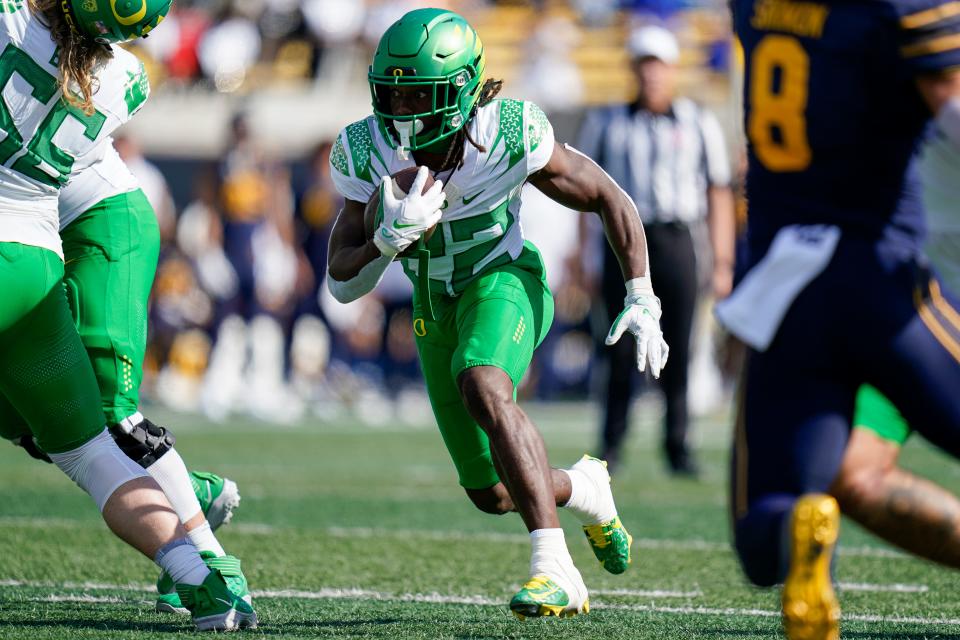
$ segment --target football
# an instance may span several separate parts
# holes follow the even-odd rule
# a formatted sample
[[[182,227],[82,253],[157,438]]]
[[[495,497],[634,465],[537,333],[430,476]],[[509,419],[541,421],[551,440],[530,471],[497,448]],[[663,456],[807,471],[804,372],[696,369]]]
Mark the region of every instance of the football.
[[[375,231],[382,221],[379,215],[379,187],[373,194],[366,205],[364,213],[364,221],[366,237],[371,239]],[[399,199],[405,197],[414,182],[418,171],[418,167],[411,167],[397,172],[391,176],[395,186],[394,195]],[[399,254],[399,257],[412,257],[416,252],[420,243],[414,243],[407,249]],[[426,193],[436,180],[428,173],[427,177],[421,192]],[[425,242],[429,240],[436,229],[436,224],[423,234],[422,239]]]

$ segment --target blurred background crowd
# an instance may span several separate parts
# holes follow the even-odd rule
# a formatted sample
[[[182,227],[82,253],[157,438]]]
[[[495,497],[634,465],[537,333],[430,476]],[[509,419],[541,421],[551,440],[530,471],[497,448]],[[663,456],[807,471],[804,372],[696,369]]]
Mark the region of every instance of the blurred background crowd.
[[[370,113],[366,69],[379,36],[402,13],[427,3],[410,0],[177,0],[164,26],[132,50],[146,63],[154,91],[144,111],[116,140],[117,149],[140,180],[160,219],[163,247],[154,287],[143,398],[185,411],[201,411],[215,420],[241,414],[282,424],[310,416],[332,420],[348,412],[371,425],[402,421],[422,423],[430,408],[420,379],[411,325],[411,285],[396,264],[374,294],[346,306],[334,301],[323,285],[329,232],[342,203],[329,176],[328,155],[338,129]],[[505,95],[536,101],[550,115],[558,140],[576,142],[587,108],[631,100],[636,90],[627,43],[638,26],[653,23],[668,27],[679,39],[678,89],[716,112],[736,159],[730,75],[731,41],[726,6],[712,0],[550,0],[523,2],[443,2],[472,20],[485,44],[489,76],[505,79]],[[521,216],[524,232],[543,252],[556,302],[556,319],[520,391],[524,397],[554,400],[586,398],[602,386],[605,318],[598,320],[602,232],[595,220],[563,209],[527,186]],[[694,415],[722,406],[730,385],[721,372],[708,294],[697,307],[689,395]],[[698,268],[703,291],[710,291],[709,247],[705,229],[694,229],[695,246],[705,256]]]

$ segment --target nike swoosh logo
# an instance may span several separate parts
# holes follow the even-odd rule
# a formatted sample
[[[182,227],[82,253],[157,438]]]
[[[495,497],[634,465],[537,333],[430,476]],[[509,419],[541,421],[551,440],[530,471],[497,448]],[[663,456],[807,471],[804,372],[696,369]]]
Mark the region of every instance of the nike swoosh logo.
[[[462,200],[463,205],[467,205],[478,197],[482,192],[483,191],[481,191],[471,197],[463,197]]]
[[[218,597],[214,598],[220,602],[232,608],[233,607],[233,603],[231,602]]]
[[[545,601],[548,598],[559,591],[559,587],[553,587],[545,592],[530,592],[530,596],[536,601],[541,602]]]
[[[393,227],[397,229],[402,229],[417,226],[417,223],[406,224],[402,224],[395,220],[393,224]]]

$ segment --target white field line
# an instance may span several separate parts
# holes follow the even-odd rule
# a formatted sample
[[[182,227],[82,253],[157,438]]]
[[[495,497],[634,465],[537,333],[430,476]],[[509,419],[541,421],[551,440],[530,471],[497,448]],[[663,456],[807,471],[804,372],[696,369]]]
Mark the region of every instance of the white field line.
[[[643,590],[621,589],[591,589],[590,596],[628,597],[643,598],[698,598],[703,596],[703,592],[698,589],[691,591],[663,590]]]
[[[252,596],[260,598],[313,600],[363,598],[384,601],[432,604],[459,604],[481,606],[504,606],[505,600],[480,595],[460,596],[435,593],[395,593],[361,589],[323,588],[317,591],[295,590],[290,589],[253,591]],[[760,609],[721,608],[681,606],[665,606],[650,604],[614,604],[596,603],[594,608],[625,611],[683,615],[728,617],[780,617],[780,611]],[[873,622],[949,626],[960,626],[960,618],[932,618],[908,616],[885,616],[869,614],[843,614],[842,619],[846,621]],[[56,602],[127,602],[123,598],[80,595],[52,595],[32,600]],[[1,580],[0,586],[45,586],[51,583],[11,580]],[[100,584],[99,588],[130,589],[132,585],[109,585],[98,583],[89,584]]]
[[[525,544],[529,542],[528,535],[490,532],[471,532],[452,530],[441,531],[435,530],[396,529],[362,527],[342,527],[334,526],[323,529],[327,534],[334,537],[375,538],[412,538],[435,541],[469,541]],[[733,552],[728,543],[693,539],[684,540],[639,538],[634,540],[634,547],[640,549],[714,552]],[[59,518],[0,516],[0,525],[70,528],[85,527],[102,527],[102,523],[95,521],[84,521]],[[848,547],[841,546],[838,550],[838,555],[854,557],[909,558],[909,555],[892,549],[868,546]],[[287,528],[264,523],[242,522],[230,525],[230,530],[243,534],[266,535],[282,531]]]
[[[77,582],[68,581],[64,582],[5,579],[0,579],[0,587],[20,587],[74,589],[79,590],[103,590],[141,592],[153,590],[154,585],[149,583],[134,583],[122,584],[95,582],[91,581]]]
[[[399,538],[438,541],[468,541],[523,544],[529,543],[529,535],[491,532],[472,532],[452,530],[428,530],[333,526],[323,529],[329,536],[343,538]],[[730,543],[693,539],[659,539],[639,538],[634,540],[633,546],[638,549],[715,552],[732,553]],[[102,522],[73,520],[58,518],[0,516],[0,525],[70,528],[91,527],[103,527]],[[851,547],[839,546],[837,553],[842,556],[900,559],[912,558],[909,554],[887,548],[867,546]],[[281,532],[292,527],[277,526],[265,523],[243,522],[229,525],[229,530],[243,534],[266,535]]]
[[[437,541],[475,541],[525,544],[529,543],[529,536],[525,534],[515,534],[475,532],[468,532],[452,530],[423,530],[356,527],[329,527],[324,530],[333,537],[373,538],[377,537],[415,539]],[[730,543],[691,539],[683,540],[634,538],[633,548],[656,550],[700,551],[709,552],[733,552]],[[895,550],[877,547],[841,547],[837,548],[840,555],[849,556],[891,558],[909,558],[910,556]],[[263,528],[271,525],[257,524],[258,532],[265,533]]]
[[[85,594],[81,595],[52,595],[36,598],[28,599],[33,602],[71,602],[94,603],[102,604],[103,603],[118,603],[129,602],[129,600],[117,597],[103,596],[93,596]]]
[[[839,582],[836,585],[839,590],[846,591],[869,592],[908,593],[925,593],[929,591],[929,586],[921,584],[882,584],[860,583],[851,583]]]

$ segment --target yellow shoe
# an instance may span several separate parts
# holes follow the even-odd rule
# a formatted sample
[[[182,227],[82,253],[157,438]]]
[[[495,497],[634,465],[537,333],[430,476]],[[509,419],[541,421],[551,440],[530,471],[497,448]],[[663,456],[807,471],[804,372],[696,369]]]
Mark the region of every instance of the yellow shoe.
[[[510,608],[514,615],[520,620],[525,620],[532,617],[545,617],[554,616],[560,618],[574,617],[580,613],[589,613],[589,601],[586,597],[585,587],[580,602],[574,599],[552,579],[544,575],[538,575],[531,578],[511,599]],[[576,599],[579,594],[572,594]]]
[[[791,546],[790,567],[782,592],[782,621],[786,637],[790,640],[839,640],[840,607],[832,585],[830,566],[833,550],[838,538],[840,519],[840,512],[836,499],[824,494],[808,494],[800,498],[795,504],[790,524]]]

